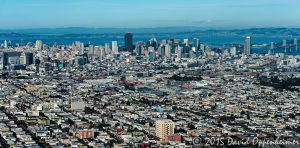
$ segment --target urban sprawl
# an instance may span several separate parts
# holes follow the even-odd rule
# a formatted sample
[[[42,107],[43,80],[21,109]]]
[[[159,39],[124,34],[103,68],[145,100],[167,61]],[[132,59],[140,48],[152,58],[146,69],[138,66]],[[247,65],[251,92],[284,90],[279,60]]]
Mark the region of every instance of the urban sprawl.
[[[251,49],[260,46],[251,44],[251,36],[246,36],[244,44],[234,44],[229,48],[213,48],[196,38],[192,40],[183,40],[171,39],[158,41],[154,37],[147,42],[134,42],[132,33],[126,33],[124,37],[125,46],[120,46],[117,41],[100,45],[85,44],[77,41],[70,45],[45,45],[42,40],[38,40],[34,43],[27,43],[23,40],[15,46],[9,41],[4,41],[0,47],[0,70],[1,74],[0,85],[0,147],[27,148],[51,147],[55,148],[68,147],[129,147],[143,148],[152,147],[200,147],[204,145],[209,146],[233,146],[226,139],[242,140],[246,138],[251,138],[286,141],[268,146],[273,147],[296,147],[300,137],[300,56],[286,54],[285,52],[298,50],[298,40],[284,40],[279,43],[271,43],[264,46],[270,50],[264,54],[253,53]],[[255,142],[244,145],[235,142],[235,146],[243,146],[248,147],[255,146]],[[275,53],[279,49],[284,49],[284,53]]]

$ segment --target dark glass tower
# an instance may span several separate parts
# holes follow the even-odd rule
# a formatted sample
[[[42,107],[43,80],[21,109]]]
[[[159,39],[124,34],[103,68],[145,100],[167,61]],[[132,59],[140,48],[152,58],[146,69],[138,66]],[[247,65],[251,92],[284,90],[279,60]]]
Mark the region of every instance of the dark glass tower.
[[[130,33],[126,33],[125,36],[125,50],[131,52],[132,54],[133,50],[133,35]]]

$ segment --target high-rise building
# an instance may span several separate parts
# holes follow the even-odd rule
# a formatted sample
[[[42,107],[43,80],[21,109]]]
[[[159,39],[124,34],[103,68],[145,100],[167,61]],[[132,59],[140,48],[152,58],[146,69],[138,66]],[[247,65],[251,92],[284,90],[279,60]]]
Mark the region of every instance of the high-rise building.
[[[80,53],[81,55],[84,54],[84,43],[81,43],[80,46]]]
[[[142,41],[136,43],[136,52],[138,56],[141,56],[142,54],[143,49],[144,45],[144,42],[140,42]]]
[[[106,54],[110,54],[111,53],[110,44],[108,41],[106,44],[105,42],[105,50]]]
[[[4,48],[8,48],[8,43],[6,39],[4,42]]]
[[[237,51],[236,47],[231,47],[230,50],[230,54],[232,55],[236,55],[237,53]]]
[[[133,35],[130,33],[126,33],[125,36],[125,50],[131,52],[132,54],[133,50]]]
[[[31,52],[27,52],[25,53],[26,57],[26,65],[30,65],[34,64],[34,54]]]
[[[20,64],[25,65],[26,65],[26,57],[25,53],[21,53],[20,58]]]
[[[10,40],[7,42],[7,46],[10,47],[12,46],[12,42]]]
[[[189,40],[188,39],[184,39],[184,43],[187,47],[189,44]]]
[[[205,45],[204,44],[200,44],[200,50],[203,52],[205,52]]]
[[[42,50],[43,44],[41,40],[37,40],[35,46],[36,50]]]
[[[152,38],[147,42],[146,46],[147,44],[147,47],[150,47],[151,46],[155,48],[156,50],[157,48],[157,42],[156,38]]]
[[[175,52],[177,56],[177,58],[182,58],[182,54],[183,48],[184,47],[178,46]]]
[[[113,54],[117,54],[118,52],[118,45],[117,41],[112,41],[112,50]]]
[[[171,46],[168,44],[166,44],[165,47],[165,57],[170,58],[171,58]]]
[[[196,49],[197,51],[200,47],[200,40],[198,38],[194,38],[193,42],[193,46],[197,48]]]
[[[95,49],[94,45],[90,44],[88,48],[89,50],[88,51],[88,55],[92,61],[94,61],[95,55]]]
[[[174,130],[175,126],[174,122],[171,120],[157,120],[155,124],[156,130],[156,136],[160,138],[165,139],[165,137],[170,135],[174,134]]]
[[[244,54],[246,55],[250,55],[251,53],[251,37],[249,36],[247,36],[245,41],[244,50]]]
[[[167,40],[162,40],[161,43],[162,45],[166,45],[167,44]]]
[[[149,48],[148,46],[149,56],[149,60],[150,62],[154,62],[155,58],[155,48],[151,46]]]
[[[159,56],[160,58],[161,56],[161,58],[165,56],[165,47],[164,46],[160,46],[157,51]]]

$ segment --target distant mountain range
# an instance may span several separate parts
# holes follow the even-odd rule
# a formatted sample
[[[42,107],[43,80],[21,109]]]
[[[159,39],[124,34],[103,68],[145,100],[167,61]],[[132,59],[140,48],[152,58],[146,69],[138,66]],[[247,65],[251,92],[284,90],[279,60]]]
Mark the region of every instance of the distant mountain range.
[[[283,35],[296,36],[300,36],[300,28],[262,28],[240,29],[233,29],[229,30],[219,29],[221,30],[215,29],[209,29],[209,30],[199,27],[184,26],[186,27],[168,27],[146,28],[86,28],[80,27],[58,28],[47,28],[25,29],[0,29],[0,34],[15,34],[38,35],[54,35],[77,34],[112,34],[110,33],[116,34],[120,34],[124,33],[129,32],[137,34],[146,34],[169,33],[194,33],[217,34],[224,34],[247,35]]]

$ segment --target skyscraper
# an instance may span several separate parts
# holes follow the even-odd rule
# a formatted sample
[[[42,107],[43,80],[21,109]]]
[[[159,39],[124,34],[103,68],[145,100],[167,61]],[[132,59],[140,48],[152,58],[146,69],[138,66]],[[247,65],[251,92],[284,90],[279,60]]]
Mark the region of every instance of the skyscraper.
[[[132,54],[133,50],[133,35],[130,33],[126,33],[125,36],[125,50],[131,52]]]
[[[81,43],[80,46],[80,53],[81,55],[84,54],[84,43]]]
[[[237,53],[237,51],[236,47],[231,47],[230,50],[230,54],[232,55],[236,55]]]
[[[183,48],[184,47],[178,46],[175,52],[177,54],[177,58],[182,58],[182,54]]]
[[[137,55],[141,56],[142,54],[143,49],[144,45],[144,42],[137,42],[136,45],[136,49]]]
[[[89,47],[88,56],[92,59],[90,60],[94,61],[95,49],[94,45],[90,44]]]
[[[171,120],[157,120],[155,124],[156,130],[156,136],[163,139],[167,136],[174,134],[174,128],[175,126],[173,121]]]
[[[20,58],[20,64],[25,65],[26,65],[26,57],[25,53],[21,53]]]
[[[184,39],[184,43],[187,47],[189,44],[189,40],[188,39]]]
[[[250,55],[251,53],[251,37],[249,36],[247,36],[245,41],[244,50],[244,54],[246,55]]]
[[[8,43],[5,39],[4,44],[4,48],[8,48]]]
[[[43,46],[43,44],[41,40],[37,40],[35,46],[36,50],[41,50]]]
[[[149,56],[149,60],[150,62],[154,62],[155,58],[155,48],[151,46],[149,48],[148,46]]]
[[[117,41],[112,41],[112,50],[113,54],[117,54],[118,52],[118,45]]]
[[[165,47],[165,57],[170,58],[171,58],[171,46],[168,44],[166,44]]]
[[[105,50],[106,54],[110,54],[111,53],[110,44],[111,43],[107,42],[105,44]]]
[[[195,49],[198,50],[200,46],[200,40],[198,38],[194,38],[193,41],[193,46],[197,48]]]

